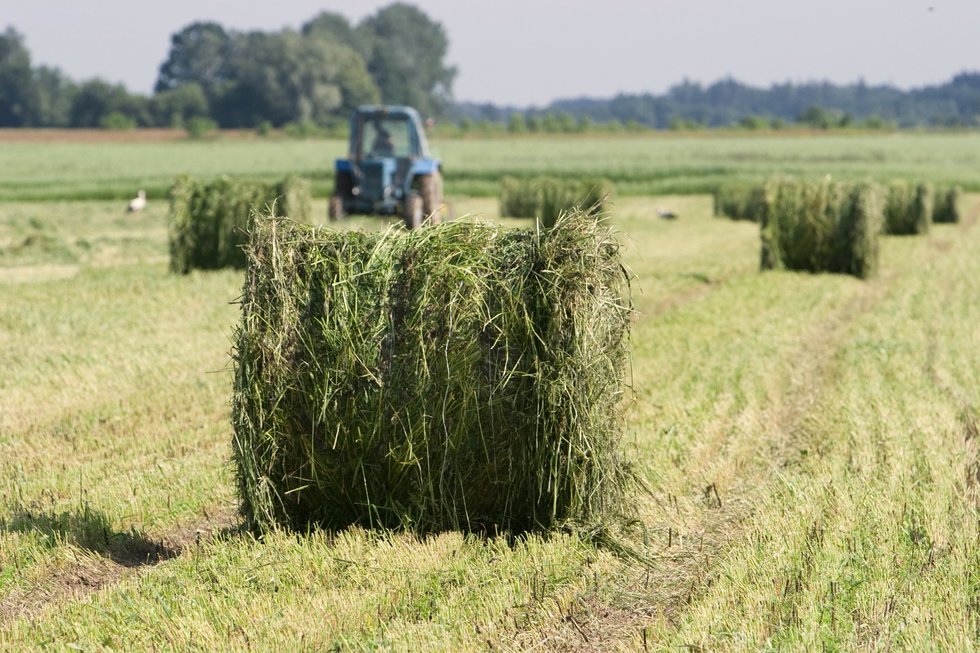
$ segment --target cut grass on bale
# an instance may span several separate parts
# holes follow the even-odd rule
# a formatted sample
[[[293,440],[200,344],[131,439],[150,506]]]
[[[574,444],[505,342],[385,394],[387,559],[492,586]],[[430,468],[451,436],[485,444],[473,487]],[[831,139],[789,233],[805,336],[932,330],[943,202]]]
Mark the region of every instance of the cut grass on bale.
[[[834,182],[827,178],[817,182],[773,179],[766,187],[766,208],[761,225],[761,265],[763,269],[785,269],[818,272],[834,272],[850,274],[862,278],[870,277],[877,269],[879,248],[878,239],[882,217],[882,193],[876,185]]]
[[[243,268],[245,264],[245,255],[242,249],[247,242],[248,223],[256,212],[272,212],[278,216],[288,216],[299,222],[308,222],[310,214],[310,188],[306,181],[293,177],[272,184],[238,181],[225,177],[211,181],[198,181],[185,176],[178,178],[170,191],[170,247],[172,271],[185,274],[192,269],[217,269],[227,267]]]
[[[511,230],[480,223],[454,223],[415,232],[343,233],[277,220],[257,221],[252,237],[235,350],[234,447],[243,516],[254,529],[362,526],[429,531],[452,529],[490,533],[553,529],[569,522],[590,525],[620,515],[627,476],[619,448],[630,308],[627,277],[609,228],[582,211],[562,217],[553,230]]]

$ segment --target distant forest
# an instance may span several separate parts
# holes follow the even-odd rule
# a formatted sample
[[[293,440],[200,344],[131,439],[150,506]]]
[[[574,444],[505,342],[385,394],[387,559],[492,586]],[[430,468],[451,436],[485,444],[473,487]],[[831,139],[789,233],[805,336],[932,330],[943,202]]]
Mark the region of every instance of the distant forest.
[[[455,121],[477,125],[489,123],[506,124],[512,130],[532,129],[567,131],[574,125],[619,125],[625,128],[692,129],[707,127],[778,128],[792,124],[821,128],[850,127],[878,128],[899,127],[980,127],[980,73],[961,73],[945,84],[904,91],[888,85],[868,85],[863,82],[846,85],[828,83],[776,84],[767,89],[752,87],[728,78],[706,86],[688,80],[674,86],[663,95],[643,94],[621,94],[611,99],[578,98],[558,100],[543,108],[529,109],[472,103],[455,103],[451,115]]]
[[[13,26],[0,33],[0,127],[64,127],[124,129],[136,127],[186,127],[192,134],[216,128],[285,129],[301,136],[343,130],[352,107],[367,103],[408,104],[438,121],[441,129],[465,131],[555,132],[717,128],[776,129],[793,124],[819,128],[980,127],[980,73],[961,73],[945,84],[906,91],[885,85],[813,83],[777,84],[765,90],[727,79],[705,86],[686,80],[662,94],[622,94],[610,99],[577,98],[559,100],[543,108],[455,102],[452,90],[457,71],[445,61],[450,39],[442,25],[411,4],[396,2],[354,24],[338,13],[321,12],[296,30],[239,32],[213,22],[193,22],[172,35],[168,56],[160,65],[153,95],[142,95],[98,78],[76,82],[54,67],[34,66],[24,38]]]

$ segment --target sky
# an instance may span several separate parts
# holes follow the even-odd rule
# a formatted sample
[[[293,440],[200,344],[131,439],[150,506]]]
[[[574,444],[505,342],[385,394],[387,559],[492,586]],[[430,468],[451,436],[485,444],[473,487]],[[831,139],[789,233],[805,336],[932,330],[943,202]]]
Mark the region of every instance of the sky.
[[[540,107],[562,97],[609,97],[619,93],[662,93],[683,79],[709,84],[727,76],[759,87],[785,81],[815,81],[887,83],[904,89],[945,82],[961,70],[980,71],[980,0],[597,0],[417,0],[413,3],[445,27],[451,43],[447,61],[459,69],[453,91],[457,100]],[[34,63],[59,67],[75,80],[97,77],[124,84],[132,91],[150,93],[168,49],[170,35],[193,21],[212,20],[237,30],[296,28],[323,9],[341,13],[356,22],[390,3],[386,0],[278,0],[274,3],[250,3],[233,0],[0,0],[0,31],[11,25],[24,35]]]

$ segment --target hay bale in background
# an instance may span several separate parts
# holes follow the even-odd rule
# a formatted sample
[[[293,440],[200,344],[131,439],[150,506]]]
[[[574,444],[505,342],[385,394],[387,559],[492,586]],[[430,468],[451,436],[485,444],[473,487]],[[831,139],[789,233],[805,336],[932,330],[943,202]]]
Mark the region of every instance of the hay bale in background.
[[[952,187],[944,187],[936,189],[933,213],[933,222],[938,223],[958,223],[961,218],[959,207],[960,198],[963,190],[957,186]]]
[[[418,530],[522,531],[553,528],[565,522],[593,522],[620,512],[625,473],[619,448],[630,307],[618,243],[595,217],[577,213],[562,218],[553,230],[508,230],[484,224],[454,223],[412,232],[344,233],[277,220],[259,220],[253,231],[235,348],[234,449],[242,514],[253,528],[363,525]]]
[[[267,184],[223,178],[210,181],[195,180],[188,177],[179,177],[170,190],[170,215],[169,222],[171,271],[186,274],[192,269],[217,269],[227,267],[245,267],[245,256],[242,248],[247,242],[247,228],[253,212],[271,211],[280,216],[288,216],[298,221],[308,221],[311,213],[310,186],[305,180],[290,177],[273,184]]]
[[[500,188],[500,215],[505,217],[524,218],[530,218],[537,217],[541,204],[541,187],[534,181],[525,181],[509,176],[502,178]]]
[[[546,228],[553,226],[560,215],[581,208],[594,215],[601,215],[605,213],[614,189],[612,182],[604,178],[589,178],[577,180],[567,180],[550,177],[538,177],[527,180],[522,180],[511,177],[505,177],[501,180],[500,197],[500,211],[502,217],[538,217]]]
[[[765,191],[765,186],[740,183],[718,185],[713,195],[714,216],[725,216],[735,220],[747,220],[755,222],[761,222],[766,208]]]
[[[848,273],[861,278],[871,276],[877,268],[879,247],[878,240],[881,229],[883,200],[881,188],[873,184],[853,184],[832,182],[829,178],[818,182],[771,180],[766,187],[766,209],[761,224],[761,268],[766,269],[784,269]]]
[[[905,181],[894,181],[887,188],[887,195],[884,212],[884,225],[885,233],[895,235],[903,235],[922,234],[927,232],[932,221],[933,209],[933,202],[932,185],[928,183],[912,184]]]

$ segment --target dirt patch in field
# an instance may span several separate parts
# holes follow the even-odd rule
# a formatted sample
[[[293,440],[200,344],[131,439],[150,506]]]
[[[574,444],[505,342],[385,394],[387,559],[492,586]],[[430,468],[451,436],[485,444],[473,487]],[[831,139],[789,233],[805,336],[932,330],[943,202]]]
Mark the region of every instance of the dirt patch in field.
[[[9,129],[0,129],[0,143],[139,143],[162,142],[186,140],[189,134],[183,129],[138,129],[117,131],[97,129]],[[222,130],[219,137],[223,139],[236,139],[256,137],[255,133],[249,130]]]
[[[65,264],[66,265],[51,264],[47,265],[34,265],[7,267],[0,267],[0,283],[33,283],[69,279],[77,275],[81,268],[77,265]]]
[[[77,548],[68,550],[73,556],[72,560],[57,567],[28,587],[15,589],[0,600],[0,625],[19,619],[30,619],[43,612],[84,598],[103,589],[114,585],[146,568],[180,556],[183,551],[207,539],[237,532],[240,521],[233,507],[222,507],[206,511],[198,520],[184,525],[157,538],[132,532],[104,532],[100,542],[97,530],[103,526],[90,514],[85,525],[94,531],[81,537],[64,533],[60,536]],[[25,532],[33,530],[44,533],[58,533],[68,521],[61,515],[26,515],[20,514],[0,526],[0,530]]]
[[[980,201],[979,201],[974,203],[974,204],[960,223],[960,227],[964,229],[968,229],[974,226],[980,219]]]

